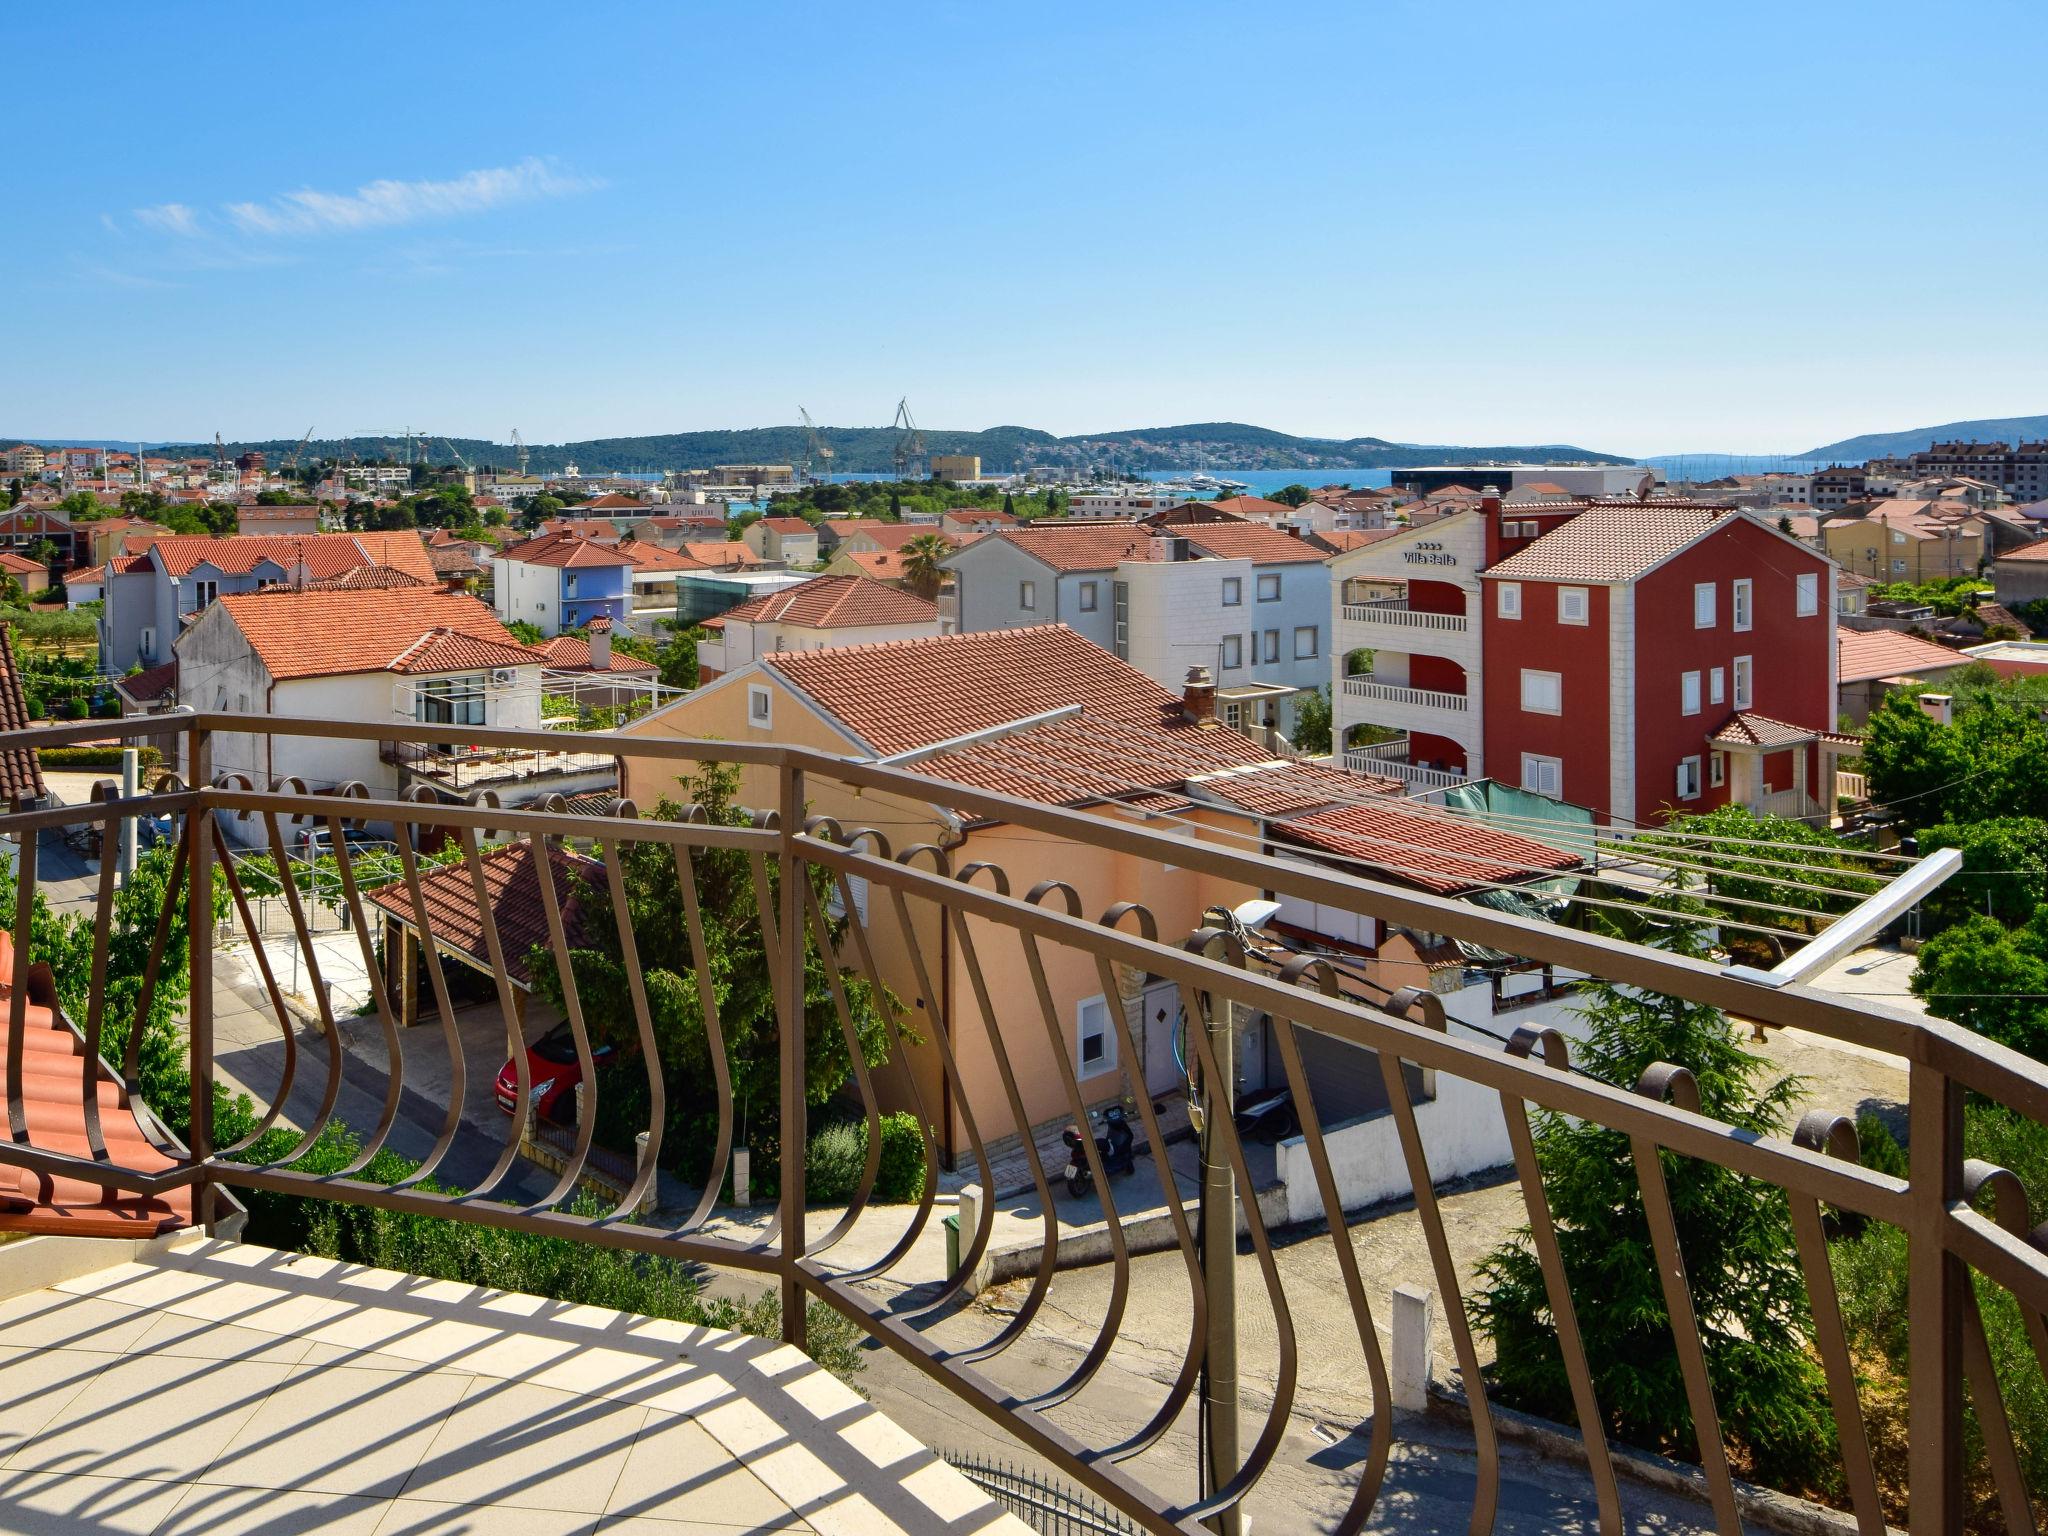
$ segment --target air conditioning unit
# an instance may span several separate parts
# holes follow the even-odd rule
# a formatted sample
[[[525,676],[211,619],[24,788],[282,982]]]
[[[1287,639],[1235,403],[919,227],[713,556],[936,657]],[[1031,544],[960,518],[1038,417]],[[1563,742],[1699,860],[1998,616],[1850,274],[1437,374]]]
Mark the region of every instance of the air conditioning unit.
[[[517,682],[517,671],[513,668],[494,668],[491,674],[491,681],[494,686],[511,686]]]

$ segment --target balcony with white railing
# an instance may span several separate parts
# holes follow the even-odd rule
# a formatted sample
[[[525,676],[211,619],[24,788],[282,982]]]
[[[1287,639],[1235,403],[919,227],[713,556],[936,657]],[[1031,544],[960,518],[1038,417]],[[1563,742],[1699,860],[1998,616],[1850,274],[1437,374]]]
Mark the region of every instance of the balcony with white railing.
[[[1343,693],[1352,698],[1424,710],[1463,713],[1470,712],[1470,699],[1468,695],[1402,686],[1378,682],[1371,674],[1344,678]]]
[[[1363,775],[1402,780],[1411,794],[1447,788],[1472,781],[1472,775],[1464,771],[1433,768],[1411,763],[1412,748],[1409,739],[1404,737],[1397,740],[1347,748],[1342,753],[1342,764],[1349,771]]]
[[[1404,631],[1420,630],[1462,635],[1468,632],[1469,621],[1466,615],[1412,609],[1405,597],[1358,603],[1347,603],[1342,606],[1342,617],[1346,622],[1372,626],[1393,626]]]

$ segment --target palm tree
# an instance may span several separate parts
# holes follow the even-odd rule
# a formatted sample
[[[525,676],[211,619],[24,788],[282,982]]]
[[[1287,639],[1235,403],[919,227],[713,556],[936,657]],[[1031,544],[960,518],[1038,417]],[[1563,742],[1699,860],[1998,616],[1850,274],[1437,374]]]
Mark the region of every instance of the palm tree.
[[[941,562],[952,553],[952,546],[943,536],[928,532],[910,540],[903,547],[904,586],[925,600],[935,600],[944,579],[944,572]]]

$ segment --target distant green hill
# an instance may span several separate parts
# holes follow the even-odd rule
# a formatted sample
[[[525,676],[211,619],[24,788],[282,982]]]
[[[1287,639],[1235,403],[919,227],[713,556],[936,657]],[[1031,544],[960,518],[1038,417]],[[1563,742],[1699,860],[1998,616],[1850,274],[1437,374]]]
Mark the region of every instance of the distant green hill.
[[[1180,469],[1301,469],[1308,471],[1378,468],[1444,462],[1499,461],[1627,463],[1628,459],[1567,445],[1454,446],[1401,444],[1374,437],[1335,439],[1302,437],[1239,423],[1204,423],[1064,437],[1020,426],[1000,426],[978,431],[924,429],[927,452],[978,455],[986,473],[1007,473],[1038,466],[1121,471]],[[749,429],[692,432],[528,445],[530,470],[553,474],[572,462],[585,472],[646,472],[705,467],[718,463],[802,463],[806,438],[798,425]],[[819,435],[835,449],[831,469],[842,474],[890,472],[897,435],[891,428],[822,428]],[[310,460],[336,456],[351,448],[364,460],[404,458],[403,438],[313,439],[305,451]],[[451,445],[472,466],[511,467],[515,457],[511,445],[457,437]],[[228,452],[263,451],[274,462],[297,446],[295,439],[227,443]],[[427,440],[433,463],[453,463],[449,438]],[[213,444],[165,445],[166,453],[211,454]]]
[[[2022,417],[1969,420],[1898,432],[1866,434],[1816,448],[1800,457],[1859,463],[1872,458],[1903,456],[1927,450],[1936,441],[2003,441],[2011,444],[2048,439],[2048,414]]]

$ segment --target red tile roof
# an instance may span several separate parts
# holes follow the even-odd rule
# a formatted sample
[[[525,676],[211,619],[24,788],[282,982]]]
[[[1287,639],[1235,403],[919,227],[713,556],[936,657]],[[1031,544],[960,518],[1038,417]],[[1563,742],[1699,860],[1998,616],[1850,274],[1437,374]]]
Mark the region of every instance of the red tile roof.
[[[618,552],[615,547],[567,533],[556,532],[544,535],[504,550],[504,558],[522,563],[559,568],[583,568],[634,565],[634,559]]]
[[[147,705],[174,691],[178,676],[178,661],[174,656],[170,661],[115,680],[115,686],[137,705]]]
[[[1261,518],[1293,515],[1295,509],[1289,505],[1253,496],[1235,496],[1212,501],[1209,505],[1246,517]]]
[[[1106,569],[1126,560],[1152,560],[1154,532],[1122,522],[1089,522],[1058,520],[1039,520],[1014,529],[1001,530],[988,537],[1009,542],[1058,572]]]
[[[1997,563],[2018,562],[2033,562],[2048,561],[2048,538],[2018,548],[2001,552],[1996,557]]]
[[[16,575],[24,575],[40,573],[47,575],[47,567],[38,562],[11,552],[0,552],[0,571]]]
[[[495,847],[479,855],[483,879],[509,975],[522,989],[533,981],[528,957],[536,946],[550,946],[550,935],[531,843],[522,839]],[[427,924],[437,940],[488,969],[490,962],[471,871],[464,861],[421,872],[420,883]],[[602,881],[603,865],[552,844],[549,849],[551,872],[567,939],[573,948],[583,935],[581,881]],[[420,920],[407,885],[401,881],[368,893],[369,900],[407,926],[417,928]]]
[[[649,570],[698,570],[704,568],[704,563],[688,554],[656,544],[628,538],[620,541],[614,548],[638,569]]]
[[[423,634],[389,663],[386,669],[409,676],[532,664],[536,657],[531,649],[509,638],[503,641],[445,627],[437,627]]]
[[[0,804],[14,804],[42,798],[47,793],[36,751],[24,748],[0,752]],[[12,644],[12,624],[0,625],[0,731],[19,730],[31,725]]]
[[[1710,743],[1721,746],[1750,746],[1771,749],[1802,745],[1818,740],[1837,745],[1862,746],[1861,738],[1818,728],[1804,727],[1752,712],[1738,712],[1708,737]]]
[[[274,587],[257,593],[222,596],[215,605],[238,627],[271,676],[276,679],[348,675],[386,670],[416,672],[540,662],[540,653],[519,645],[487,606],[468,596],[413,589],[359,592],[303,591]],[[451,632],[489,648],[496,659],[483,660],[484,649],[459,651],[452,644],[421,652],[423,641]],[[447,663],[435,669],[422,664],[428,656]]]
[[[720,542],[685,542],[682,549],[683,554],[705,566],[726,568],[763,565],[765,561],[741,541],[727,540]]]
[[[1477,824],[1399,810],[1399,802],[1391,799],[1386,806],[1352,804],[1268,825],[1277,839],[1387,867],[1395,879],[1445,895],[1489,886],[1522,883],[1541,876],[1540,871],[1568,872],[1579,867],[1579,858],[1544,844]]]
[[[586,638],[573,635],[559,635],[546,641],[538,648],[542,654],[544,666],[552,670],[573,671],[592,671],[590,646]],[[639,676],[653,676],[659,671],[655,665],[614,649],[607,671],[612,674]]]
[[[770,516],[759,519],[760,526],[782,534],[814,534],[818,531],[811,523],[801,517],[787,516]]]
[[[65,584],[83,583],[98,583],[103,581],[105,576],[105,566],[96,566],[76,568],[65,573],[63,580]]]
[[[287,572],[303,564],[310,579],[328,579],[363,565],[387,565],[431,582],[434,576],[421,541],[410,531],[292,535],[169,535],[157,537],[147,553],[171,575],[183,577],[204,563],[228,573],[246,574],[267,562]]]
[[[1908,634],[1891,630],[1858,631],[1844,628],[1837,631],[1839,683],[1850,683],[1940,673],[1968,664],[1968,657]]]
[[[1576,516],[1495,564],[1482,575],[1492,579],[1603,583],[1633,581],[1681,550],[1748,515],[1734,509],[1706,504],[1629,502],[1589,502]]]
[[[414,589],[435,585],[409,572],[382,566],[366,566],[353,569],[333,578],[305,582],[303,589],[310,591],[352,591]]]
[[[936,537],[951,544],[955,537],[936,526],[928,524],[890,523],[877,520],[863,520],[842,525],[842,534],[847,537],[864,534],[884,549],[899,551],[915,539],[927,536]]]
[[[900,552],[883,550],[877,551],[840,552],[831,563],[836,566],[842,562],[852,563],[863,576],[880,581],[893,581],[902,579],[904,572],[904,558]]]
[[[817,701],[882,755],[899,753],[1078,703],[1090,715],[1152,724],[1180,701],[1153,681],[1063,625],[1040,626],[765,655],[759,663]]]
[[[1311,538],[1326,545],[1335,553],[1343,553],[1393,537],[1408,530],[1394,527],[1368,530],[1323,530],[1312,533]]]
[[[1285,532],[1254,523],[1239,524],[1196,524],[1177,531],[1194,547],[1219,559],[1243,559],[1263,564],[1317,562],[1326,557],[1324,552]]]
[[[776,622],[821,629],[876,625],[937,623],[937,605],[911,593],[862,576],[826,575],[739,605],[721,616],[728,622]]]
[[[608,493],[579,504],[577,511],[629,510],[644,511],[648,505],[635,497],[620,493]]]

